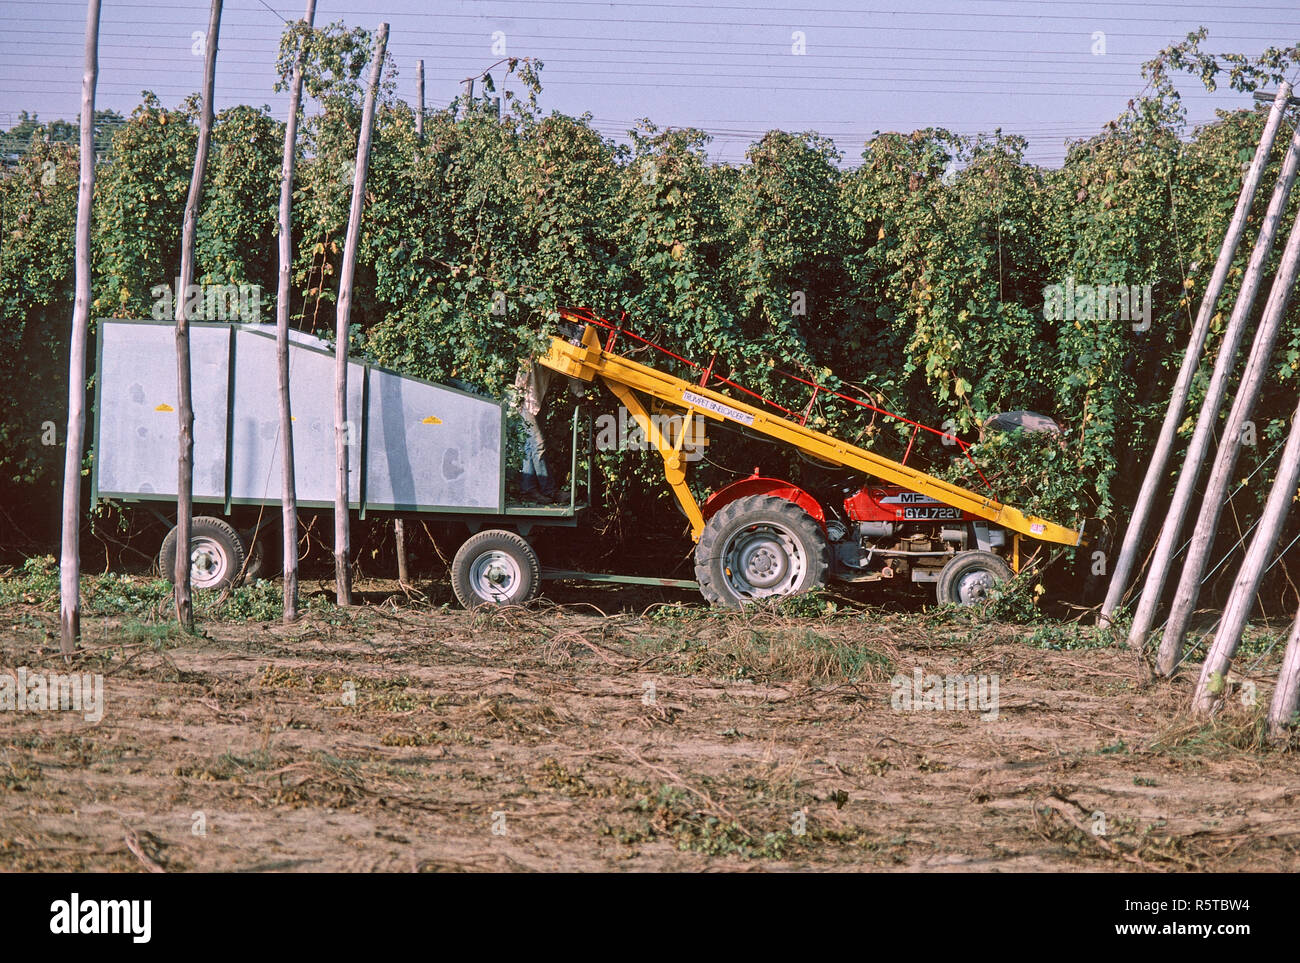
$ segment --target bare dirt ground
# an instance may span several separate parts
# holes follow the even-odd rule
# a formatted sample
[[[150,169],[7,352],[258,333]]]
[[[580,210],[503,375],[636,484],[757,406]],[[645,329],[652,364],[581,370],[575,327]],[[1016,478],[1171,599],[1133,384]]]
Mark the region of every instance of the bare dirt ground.
[[[1257,748],[1257,715],[1237,707],[1212,727],[1195,726],[1182,715],[1192,678],[1147,686],[1132,652],[1109,648],[1052,652],[1026,644],[1027,628],[868,612],[799,618],[767,613],[718,616],[696,606],[604,617],[582,604],[477,613],[381,603],[394,586],[369,582],[364,609],[307,616],[300,624],[205,622],[201,637],[149,636],[124,617],[85,619],[85,654],[75,670],[104,673],[106,710],[97,726],[68,711],[0,713],[0,869],[13,871],[884,870],[1300,870],[1300,755]],[[998,675],[1000,707],[996,721],[969,711],[895,711],[890,677],[914,671]],[[58,671],[56,613],[20,602],[0,613],[0,668]],[[603,595],[570,590],[570,602]]]

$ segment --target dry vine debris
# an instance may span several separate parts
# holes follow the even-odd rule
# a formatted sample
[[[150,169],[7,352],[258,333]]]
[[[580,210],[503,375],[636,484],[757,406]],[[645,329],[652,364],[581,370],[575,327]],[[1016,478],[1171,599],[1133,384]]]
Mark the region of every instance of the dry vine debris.
[[[1191,679],[1142,686],[1131,653],[1116,649],[1049,651],[1028,644],[1028,628],[873,612],[797,617],[771,612],[719,615],[695,606],[663,606],[606,615],[580,604],[473,613],[403,605],[399,586],[362,582],[362,595],[399,601],[341,612],[311,609],[301,623],[204,621],[200,637],[165,635],[146,645],[129,619],[87,617],[86,634],[96,642],[73,668],[105,674],[105,714],[97,726],[72,713],[7,712],[0,741],[0,870],[594,870],[798,869],[1105,870],[1300,870],[1299,756],[1266,748],[1256,715],[1239,705],[1206,727],[1182,713]],[[894,711],[891,678],[917,668],[929,673],[997,673],[1002,711],[994,722],[963,711]],[[7,608],[0,630],[0,665],[57,671],[57,611],[22,603]]]

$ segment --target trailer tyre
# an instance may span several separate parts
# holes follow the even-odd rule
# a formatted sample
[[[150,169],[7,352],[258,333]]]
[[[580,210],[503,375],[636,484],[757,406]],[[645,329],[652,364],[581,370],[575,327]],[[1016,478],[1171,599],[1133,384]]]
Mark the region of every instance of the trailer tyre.
[[[191,568],[191,584],[193,589],[217,589],[236,584],[245,566],[247,552],[242,539],[236,530],[223,520],[208,516],[199,516],[192,519],[190,544]],[[173,527],[163,541],[158,559],[161,576],[169,581],[174,577],[177,544],[177,529]]]
[[[476,534],[463,543],[455,555],[451,567],[453,589],[458,600],[469,610],[485,604],[503,606],[524,604],[535,595],[540,583],[540,563],[531,545],[518,533],[502,530],[488,530]]]
[[[965,606],[981,604],[996,585],[1014,577],[1014,573],[1006,561],[994,553],[980,550],[958,552],[944,567],[936,584],[936,597],[939,604],[948,603]]]
[[[277,523],[261,527],[256,533],[250,532],[245,540],[249,557],[245,570],[245,581],[251,583],[258,579],[272,579],[281,573],[283,568],[283,537],[282,528]]]
[[[822,586],[829,564],[829,547],[825,534],[815,519],[795,503],[775,495],[759,495],[735,499],[709,518],[696,549],[695,573],[704,598],[712,604],[735,607],[760,599],[803,593]]]

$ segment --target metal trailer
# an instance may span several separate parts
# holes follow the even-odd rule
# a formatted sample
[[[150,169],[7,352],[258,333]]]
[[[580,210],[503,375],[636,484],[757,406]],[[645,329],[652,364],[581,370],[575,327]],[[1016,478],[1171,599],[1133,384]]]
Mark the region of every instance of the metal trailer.
[[[587,508],[591,489],[590,458],[579,498],[580,419],[575,409],[568,503],[555,505],[511,504],[506,497],[506,406],[499,400],[400,374],[359,361],[349,365],[347,430],[350,449],[350,506],[362,519],[375,514],[462,523],[467,536],[452,561],[453,586],[462,604],[517,602],[533,596],[542,577],[580,578],[584,573],[543,571],[529,539],[535,529],[551,526],[574,527]],[[207,322],[191,324],[194,437],[193,503],[212,506],[214,514],[195,517],[191,547],[195,587],[217,588],[272,570],[268,560],[278,545],[281,463],[275,331],[272,326]],[[178,438],[174,326],[168,321],[102,319],[98,325],[91,497],[144,505],[171,528],[159,552],[164,576],[173,569]],[[301,509],[334,509],[334,352],[326,342],[299,332],[290,332],[290,366],[297,498]],[[679,580],[639,580],[656,584],[693,585]]]

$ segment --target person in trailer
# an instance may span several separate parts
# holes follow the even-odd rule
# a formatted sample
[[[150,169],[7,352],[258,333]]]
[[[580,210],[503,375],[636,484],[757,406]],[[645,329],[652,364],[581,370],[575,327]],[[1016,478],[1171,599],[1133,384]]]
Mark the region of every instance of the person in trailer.
[[[543,401],[551,380],[551,370],[528,359],[522,365],[514,385],[516,405],[524,425],[525,434],[521,478],[521,495],[524,500],[545,503],[554,503],[557,491],[546,460],[547,444],[539,419]]]

